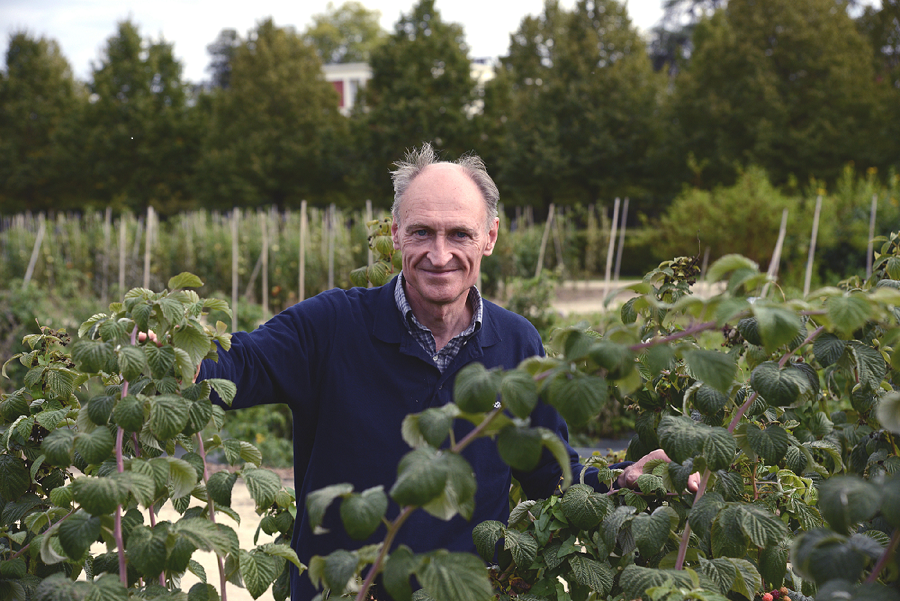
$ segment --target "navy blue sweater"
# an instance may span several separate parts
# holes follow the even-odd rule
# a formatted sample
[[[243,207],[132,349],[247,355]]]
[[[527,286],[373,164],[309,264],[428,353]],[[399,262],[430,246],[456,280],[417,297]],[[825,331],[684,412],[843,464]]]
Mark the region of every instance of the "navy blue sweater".
[[[332,484],[351,482],[357,492],[380,484],[387,492],[396,480],[396,469],[401,457],[412,449],[401,438],[401,423],[406,415],[451,402],[454,379],[462,367],[474,361],[489,367],[514,368],[525,358],[543,353],[541,338],[526,319],[485,300],[482,328],[472,337],[442,375],[428,354],[408,333],[393,297],[395,279],[383,287],[370,289],[330,290],[291,307],[251,333],[236,332],[229,352],[219,352],[219,362],[204,361],[199,378],[225,378],[235,382],[238,390],[232,409],[270,403],[286,403],[293,410],[293,439],[298,513],[292,545],[306,565],[312,555],[326,555],[337,549],[352,549],[384,539],[383,525],[367,542],[354,541],[344,533],[335,502],[323,522],[328,534],[313,534],[304,503],[306,494]],[[531,499],[548,497],[556,488],[562,471],[547,451],[539,467],[528,473],[513,472],[500,458],[493,441],[479,438],[462,453],[476,473],[477,489],[474,514],[470,523],[459,515],[445,522],[417,510],[401,529],[394,543],[408,545],[415,553],[441,548],[457,551],[473,551],[472,527],[485,520],[507,521],[510,480],[513,473]],[[540,402],[531,417],[532,425],[549,428],[567,442],[567,426],[554,409]],[[293,572],[291,585],[293,601],[312,599],[315,593],[308,578]],[[455,435],[459,441],[473,426],[457,419]],[[574,475],[581,469],[576,452],[569,448]],[[386,517],[396,518],[398,508],[392,503]]]

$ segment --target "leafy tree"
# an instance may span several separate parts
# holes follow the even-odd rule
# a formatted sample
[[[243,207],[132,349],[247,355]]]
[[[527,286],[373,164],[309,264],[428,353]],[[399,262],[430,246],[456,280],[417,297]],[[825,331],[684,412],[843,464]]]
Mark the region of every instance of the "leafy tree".
[[[237,31],[230,28],[222,29],[215,41],[207,46],[207,51],[210,56],[210,62],[207,69],[211,74],[211,83],[214,88],[228,88],[230,84],[231,70],[231,63],[236,48],[240,45],[241,41]]]
[[[368,62],[372,51],[385,40],[386,34],[380,26],[379,21],[381,14],[379,10],[369,10],[361,3],[354,0],[348,0],[339,7],[335,6],[333,2],[329,2],[325,13],[313,15],[313,25],[309,27],[304,35],[305,40],[315,47],[320,59],[324,64],[335,63]]]
[[[360,145],[368,151],[361,161],[368,161],[367,182],[385,182],[377,192],[386,195],[390,194],[389,182],[384,176],[393,158],[401,155],[405,149],[429,140],[438,149],[456,157],[473,148],[473,129],[470,117],[470,108],[474,99],[475,84],[470,74],[470,62],[462,28],[459,24],[445,22],[435,8],[433,0],[420,0],[409,13],[402,15],[388,41],[371,52],[371,64],[373,76],[362,93],[364,108],[358,116]]]
[[[65,177],[66,154],[60,151],[59,145],[66,128],[70,126],[72,116],[88,98],[82,87],[74,80],[69,63],[62,55],[57,42],[43,38],[33,38],[26,32],[16,32],[11,35],[6,57],[6,73],[0,72],[0,175],[0,212],[17,212],[24,209],[41,210],[61,207],[60,197],[66,195],[68,186]]]
[[[337,153],[345,146],[347,120],[339,113],[337,98],[331,85],[324,81],[319,60],[313,48],[291,29],[278,27],[270,19],[263,21],[234,51],[229,89],[218,91],[212,101],[212,127],[207,139],[198,192],[210,206],[258,205],[272,203],[281,207],[299,204],[304,198],[326,201],[338,194],[343,169]]]
[[[658,135],[657,99],[663,80],[655,75],[640,37],[632,26],[623,5],[614,0],[580,0],[572,11],[565,11],[555,0],[547,1],[541,16],[527,16],[511,39],[509,55],[503,58],[494,87],[506,87],[509,94],[490,97],[495,104],[487,109],[492,120],[503,123],[500,133],[503,143],[499,151],[503,170],[499,176],[507,187],[529,198],[537,197],[546,203],[555,200],[593,202],[600,198],[639,193],[643,187],[645,158]]]
[[[873,128],[873,77],[869,49],[844,10],[837,10],[833,0],[799,0],[792,2],[735,0],[698,25],[694,35],[694,50],[690,62],[677,79],[671,105],[670,156],[679,163],[670,170],[681,170],[683,180],[690,176],[684,157],[695,156],[699,182],[708,185],[734,181],[737,165],[757,164],[765,168],[777,185],[786,182],[791,174],[803,180],[811,176],[833,181],[845,163],[854,159],[860,165],[871,164],[865,141]]]
[[[84,115],[84,155],[85,173],[98,201],[139,211],[152,203],[161,213],[170,213],[191,205],[188,190],[199,147],[200,127],[191,111],[190,94],[182,79],[182,66],[174,57],[171,44],[164,41],[152,42],[143,40],[136,25],[127,20],[118,24],[117,33],[108,39],[101,61],[94,66],[91,101]]]

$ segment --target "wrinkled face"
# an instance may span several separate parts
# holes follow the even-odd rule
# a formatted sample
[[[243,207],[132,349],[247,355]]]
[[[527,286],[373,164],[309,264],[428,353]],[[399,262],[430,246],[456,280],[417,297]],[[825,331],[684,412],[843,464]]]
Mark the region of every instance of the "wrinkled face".
[[[427,167],[410,184],[400,204],[399,217],[392,225],[393,244],[402,251],[402,267],[407,286],[406,293],[412,307],[435,306],[465,302],[469,288],[476,283],[482,257],[491,254],[497,239],[499,220],[495,218],[487,230],[487,213],[483,196],[475,184],[456,164],[435,164]]]

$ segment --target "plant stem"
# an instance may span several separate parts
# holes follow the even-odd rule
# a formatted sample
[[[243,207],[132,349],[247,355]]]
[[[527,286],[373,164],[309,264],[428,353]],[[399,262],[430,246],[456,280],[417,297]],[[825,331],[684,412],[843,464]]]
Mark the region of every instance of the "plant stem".
[[[790,351],[783,356],[779,362],[779,368],[783,368],[786,364],[789,358],[798,350],[819,336],[824,330],[824,326],[819,326],[799,345],[794,349]]]
[[[684,563],[689,542],[691,531],[690,522],[686,522],[679,548],[675,565],[675,570],[682,570]],[[707,469],[705,471],[698,488],[694,502],[695,504],[703,495],[708,484],[711,475],[711,471]]]
[[[417,508],[414,506],[404,506],[395,520],[388,526],[387,533],[375,561],[369,571],[357,596],[355,601],[363,601],[375,578],[380,571],[383,562],[389,551],[399,529],[409,516]],[[480,435],[501,412],[503,408],[498,408],[491,411],[480,424],[450,448],[449,452],[458,454],[463,450],[476,438]]]
[[[636,351],[677,340],[707,330],[715,329],[718,325],[716,321],[710,321],[706,322],[695,323],[689,326],[684,330],[662,337],[655,337],[645,342],[629,346],[629,350]]]
[[[872,583],[876,582],[879,575],[895,552],[900,541],[900,529],[894,530],[894,532],[889,545],[884,552],[865,581],[867,583]]]
[[[29,549],[31,542],[20,549],[10,556],[8,560],[12,560],[20,556]],[[56,526],[64,521],[74,514],[76,510],[72,509],[70,512],[61,518],[47,529],[48,530]]]
[[[203,462],[203,472],[202,476],[204,483],[208,485],[209,475],[205,450],[204,444],[202,438],[202,432],[198,432],[197,435],[199,454]],[[226,585],[227,581],[225,573],[223,559],[216,553],[220,580],[220,589],[221,601],[227,601]],[[215,504],[207,488],[207,493],[209,512],[209,519],[214,524],[216,523],[215,514]]]
[[[126,560],[122,527],[122,507],[119,503],[116,508],[114,527],[114,536],[117,547],[118,561],[120,580],[127,589],[127,573]],[[117,434],[115,446],[115,452],[117,473],[124,473],[123,443],[124,439],[124,430],[120,425],[117,429]],[[131,334],[131,344],[135,346],[137,336],[138,328],[135,324]],[[123,378],[122,399],[127,395],[129,383],[128,380]],[[161,584],[163,577],[161,574]]]

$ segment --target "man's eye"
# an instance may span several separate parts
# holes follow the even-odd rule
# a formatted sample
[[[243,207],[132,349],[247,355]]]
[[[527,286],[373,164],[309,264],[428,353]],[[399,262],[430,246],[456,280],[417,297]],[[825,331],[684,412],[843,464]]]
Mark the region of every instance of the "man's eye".
[[[421,229],[419,230],[414,231],[414,235],[419,237],[423,237],[427,235],[427,230]]]
[[[459,231],[457,232],[456,233],[456,237],[461,239],[466,238],[470,237],[469,236],[467,232]]]

